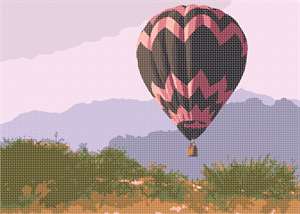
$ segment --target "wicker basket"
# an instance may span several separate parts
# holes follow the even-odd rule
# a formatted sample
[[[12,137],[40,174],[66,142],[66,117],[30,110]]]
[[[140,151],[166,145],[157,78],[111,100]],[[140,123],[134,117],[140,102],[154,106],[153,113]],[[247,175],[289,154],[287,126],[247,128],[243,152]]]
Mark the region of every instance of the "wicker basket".
[[[187,155],[191,157],[197,157],[198,155],[198,151],[197,146],[193,143],[191,143],[188,148],[187,151]]]

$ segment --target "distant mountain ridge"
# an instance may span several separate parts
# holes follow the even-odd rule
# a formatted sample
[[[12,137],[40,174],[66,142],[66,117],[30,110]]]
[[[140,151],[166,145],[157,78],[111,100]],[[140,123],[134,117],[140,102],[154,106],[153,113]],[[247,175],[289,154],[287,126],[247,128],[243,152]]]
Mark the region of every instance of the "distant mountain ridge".
[[[263,104],[268,105],[272,105],[275,103],[276,99],[275,99],[270,96],[269,96],[262,94],[256,93],[243,89],[237,89],[232,95],[228,101],[228,103],[233,102],[243,102],[251,98],[257,98],[261,100]],[[300,107],[300,100],[294,99],[288,99],[291,101],[296,105],[299,107]]]
[[[176,126],[171,122],[154,101],[143,101],[120,99],[110,99],[112,100],[97,101],[87,104],[81,103],[75,105],[63,113],[50,113],[38,111],[34,111],[22,114],[13,120],[9,122],[0,125],[0,136],[9,138],[22,137],[30,137],[39,139],[46,138],[52,138],[56,130],[62,138],[63,137],[70,145],[72,149],[76,149],[80,143],[87,143],[90,150],[98,150],[108,145],[109,141],[116,136],[123,135],[145,136],[150,132],[161,130],[176,130]],[[235,92],[226,106],[238,106],[250,97],[255,96],[262,99],[262,105],[258,103],[258,108],[263,107],[263,103],[271,105],[275,103],[274,99],[267,96],[254,94],[254,93],[240,89]],[[220,120],[223,114],[222,110],[215,120]],[[242,114],[239,110],[237,115]],[[263,113],[258,111],[257,114]],[[290,102],[291,106],[294,103]]]
[[[252,92],[242,89],[238,89],[233,93],[228,102],[243,102],[250,98],[257,98],[261,100],[265,105],[273,105],[275,103],[275,99],[269,96],[256,93]]]
[[[157,132],[153,132],[144,137],[134,137],[129,135],[125,137],[119,136],[110,141],[110,147],[121,149],[126,151],[128,155],[146,166],[151,162],[167,165],[169,170],[177,171],[178,170],[191,178],[196,178],[201,177],[201,171],[204,164],[211,164],[217,161],[221,161],[227,163],[233,160],[256,159],[265,157],[269,155],[277,160],[298,165],[297,175],[300,175],[300,134],[299,130],[300,124],[300,108],[290,101],[284,99],[277,101],[272,106],[264,105],[258,98],[252,98],[242,103],[231,103],[227,104],[220,114],[207,130],[198,139],[198,144],[199,156],[196,158],[191,158],[186,155],[186,150],[188,145],[187,141],[179,131]]]

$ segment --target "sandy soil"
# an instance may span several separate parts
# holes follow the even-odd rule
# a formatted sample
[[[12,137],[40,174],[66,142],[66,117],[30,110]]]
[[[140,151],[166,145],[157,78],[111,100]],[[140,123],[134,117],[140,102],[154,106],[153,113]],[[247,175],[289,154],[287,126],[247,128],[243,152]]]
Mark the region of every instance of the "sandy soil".
[[[84,199],[73,202],[66,206],[61,204],[56,207],[51,209],[41,206],[38,202],[25,209],[2,209],[0,213],[46,213],[50,214],[55,213],[85,213],[90,214],[94,213],[111,214],[173,214],[177,213],[186,214],[191,214],[208,213],[212,214],[225,213],[218,210],[211,204],[207,204],[201,200],[202,196],[200,192],[196,192],[181,203],[169,202],[165,202],[158,200],[154,200],[133,198],[121,197],[118,198],[114,195],[110,195],[105,197],[101,196],[96,193],[92,194],[91,199]],[[283,213],[300,214],[300,200],[282,201],[275,203],[271,201],[263,200],[259,200],[239,199],[232,202],[233,207],[228,213],[242,214],[251,213],[267,213],[272,214]]]

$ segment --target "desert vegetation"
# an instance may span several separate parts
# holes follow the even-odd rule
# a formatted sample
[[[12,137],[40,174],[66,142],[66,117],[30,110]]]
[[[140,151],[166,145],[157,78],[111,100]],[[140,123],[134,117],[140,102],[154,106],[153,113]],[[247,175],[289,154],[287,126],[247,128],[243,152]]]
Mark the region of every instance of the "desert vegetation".
[[[1,211],[14,213],[33,210],[37,212],[45,211],[55,213],[59,212],[72,213],[76,212],[103,213],[142,213],[174,213],[231,213],[235,211],[243,214],[243,211],[267,213],[275,212],[280,213],[296,213],[300,208],[300,190],[295,172],[295,166],[281,163],[269,157],[259,160],[246,160],[242,162],[234,161],[230,164],[216,163],[210,166],[206,165],[203,171],[204,179],[198,180],[191,180],[178,172],[169,172],[164,165],[151,164],[147,167],[142,166],[135,160],[128,157],[124,151],[108,148],[98,152],[89,152],[84,143],[77,151],[73,151],[65,144],[59,141],[48,142],[29,139],[6,140],[0,147],[1,163]]]

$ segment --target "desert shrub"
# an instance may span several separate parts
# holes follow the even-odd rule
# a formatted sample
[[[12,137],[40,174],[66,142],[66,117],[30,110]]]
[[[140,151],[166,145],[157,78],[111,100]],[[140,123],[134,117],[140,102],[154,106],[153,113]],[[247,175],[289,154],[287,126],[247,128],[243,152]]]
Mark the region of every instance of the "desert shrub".
[[[51,190],[48,195],[41,199],[46,205],[51,206],[60,202],[65,202],[77,199],[87,191],[92,182],[95,177],[93,175],[95,167],[92,164],[93,162],[91,157],[87,155],[83,157],[71,152],[66,144],[56,143],[38,142],[31,140],[18,139],[1,147],[1,205],[6,206],[10,204],[18,207],[20,203],[23,204],[30,200],[30,197],[24,198],[20,195],[23,187],[28,185],[34,188],[40,183],[45,182],[49,182],[48,188]]]
[[[150,181],[145,183],[143,191],[146,196],[146,197],[154,199],[156,198],[164,201],[168,200],[175,201],[183,201],[187,189],[184,183],[186,177],[181,174],[178,172],[165,172],[165,167],[161,166],[151,166],[151,167],[148,172],[148,176],[152,178]]]
[[[135,179],[142,177],[145,173],[145,168],[140,165],[136,160],[132,159],[129,158],[124,151],[119,150],[111,148],[110,148],[103,150],[100,154],[96,156],[97,166],[101,176],[104,180],[114,181],[118,181],[124,179],[132,180]]]
[[[295,167],[278,162],[267,156],[266,158],[259,160],[252,160],[248,161],[246,160],[241,162],[233,161],[230,165],[226,166],[220,163],[212,165],[212,167],[204,166],[204,173],[205,179],[208,183],[206,191],[207,191],[207,200],[216,204],[219,208],[228,209],[230,204],[230,200],[235,198],[244,197],[259,199],[271,199],[273,200],[288,199],[292,197],[290,193],[296,190],[297,179],[295,175]]]
[[[18,204],[18,201],[21,200],[19,196],[22,188],[26,185],[34,187],[39,183],[52,180],[54,176],[67,170],[66,166],[68,163],[68,155],[69,151],[67,146],[63,144],[56,144],[50,145],[43,143],[38,143],[32,140],[17,139],[17,140],[6,144],[0,148],[1,160],[1,204],[7,204],[14,203]]]
[[[121,182],[126,180],[129,181],[140,178],[145,175],[146,171],[145,168],[140,165],[136,160],[128,158],[128,157],[124,151],[119,150],[111,148],[105,149],[99,154],[95,157],[95,161],[97,164],[97,169],[99,172],[99,176],[102,180],[94,186],[94,190],[100,193],[105,194],[116,192],[118,195],[123,194],[131,194],[136,188],[127,182]]]
[[[136,161],[127,157],[125,153],[121,151],[113,149],[107,149],[99,153],[90,154],[87,150],[81,150],[77,152],[72,152],[67,145],[60,143],[55,143],[39,142],[32,140],[17,139],[2,145],[0,149],[1,155],[1,207],[22,207],[36,199],[33,194],[24,198],[21,193],[24,186],[28,186],[33,189],[38,185],[45,182],[50,191],[42,198],[38,200],[48,206],[54,206],[59,203],[66,203],[81,198],[88,197],[92,191],[96,189],[101,193],[109,193],[114,191],[120,194],[124,194],[133,191],[133,187],[129,184],[117,182],[123,179],[134,179],[140,177],[145,173],[145,169]],[[99,178],[105,182],[95,182]]]
[[[114,181],[102,181],[104,182],[99,182],[96,186],[95,184],[94,191],[104,195],[112,193],[116,193],[117,196],[125,195],[129,196],[133,196],[133,194],[138,188],[134,186],[129,183],[126,183]]]
[[[96,191],[103,194],[115,192],[118,194],[125,194],[133,192],[133,187],[126,183],[120,183],[117,181],[124,179],[133,179],[142,176],[144,172],[144,168],[134,160],[127,157],[125,153],[121,151],[113,149],[104,149],[101,153],[92,155],[87,151],[80,151],[76,153],[70,153],[68,156],[68,160],[61,164],[66,165],[64,171],[58,171],[52,179],[55,181],[50,186],[51,191],[43,201],[46,206],[53,206],[61,202],[66,203],[81,198],[88,198],[91,192]],[[95,181],[100,178],[103,182],[97,182]]]
[[[93,164],[92,158],[88,157],[83,158],[73,154],[70,158],[69,162],[67,164],[67,168],[65,172],[58,172],[53,178],[54,182],[48,187],[52,190],[43,201],[46,206],[53,206],[59,203],[66,203],[80,198],[85,197],[92,191],[92,186],[95,181],[96,176],[97,172],[95,171],[95,167]]]

